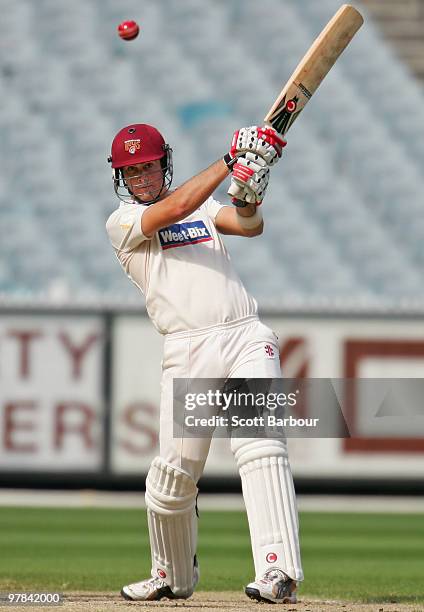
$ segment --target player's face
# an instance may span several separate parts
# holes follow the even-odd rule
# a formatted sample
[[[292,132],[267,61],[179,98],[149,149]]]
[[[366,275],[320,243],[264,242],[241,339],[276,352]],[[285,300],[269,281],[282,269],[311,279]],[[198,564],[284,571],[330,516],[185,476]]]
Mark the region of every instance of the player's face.
[[[148,202],[152,200],[156,200],[162,194],[163,178],[163,173],[160,160],[155,160],[124,167],[123,172],[125,180],[131,192],[141,201]]]

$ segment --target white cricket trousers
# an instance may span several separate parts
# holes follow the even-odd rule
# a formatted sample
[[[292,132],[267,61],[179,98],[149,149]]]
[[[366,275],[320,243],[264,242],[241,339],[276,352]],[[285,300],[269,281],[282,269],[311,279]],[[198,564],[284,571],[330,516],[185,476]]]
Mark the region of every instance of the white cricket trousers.
[[[281,374],[279,357],[278,340],[275,334],[259,320],[258,316],[254,315],[235,321],[203,329],[166,335],[165,339],[162,369],[160,419],[160,455],[165,461],[182,469],[191,475],[196,483],[201,477],[212,439],[198,438],[173,438],[173,378],[280,378]]]
[[[167,463],[185,472],[197,483],[202,474],[211,443],[211,438],[173,437],[173,378],[210,378],[214,379],[241,378],[281,378],[278,342],[277,336],[254,315],[239,320],[205,329],[169,335],[165,338],[161,389],[160,424],[160,457]],[[260,578],[270,568],[278,566],[295,580],[303,580],[298,535],[299,527],[294,489],[285,440],[272,440],[249,438],[233,438],[230,444],[240,473],[251,537],[256,577]]]

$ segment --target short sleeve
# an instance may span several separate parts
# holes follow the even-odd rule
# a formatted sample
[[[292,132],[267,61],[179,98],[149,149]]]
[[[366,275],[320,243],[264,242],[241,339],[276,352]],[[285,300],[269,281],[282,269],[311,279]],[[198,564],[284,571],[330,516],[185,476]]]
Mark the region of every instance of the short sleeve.
[[[221,203],[216,200],[211,196],[205,201],[204,206],[208,215],[212,220],[215,224],[215,219],[219,211],[221,210],[228,205],[221,204]]]
[[[142,242],[151,239],[143,234],[141,226],[141,218],[148,206],[133,204],[125,204],[112,213],[108,219],[106,225],[106,229],[113,247],[119,251],[125,252],[129,252],[136,248]]]

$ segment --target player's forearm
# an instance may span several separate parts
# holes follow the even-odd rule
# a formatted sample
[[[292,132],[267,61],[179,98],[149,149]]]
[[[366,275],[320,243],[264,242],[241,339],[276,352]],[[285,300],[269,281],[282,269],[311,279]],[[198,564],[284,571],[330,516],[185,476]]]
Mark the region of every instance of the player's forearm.
[[[219,160],[197,175],[187,181],[166,198],[167,202],[175,212],[175,221],[181,220],[199,208],[212,194],[221,183],[229,174],[229,170],[223,160]]]

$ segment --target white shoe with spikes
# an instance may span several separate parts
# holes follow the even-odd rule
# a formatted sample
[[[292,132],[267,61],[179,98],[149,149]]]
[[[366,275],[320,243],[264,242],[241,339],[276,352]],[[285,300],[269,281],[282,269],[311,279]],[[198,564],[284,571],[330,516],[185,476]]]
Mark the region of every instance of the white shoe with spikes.
[[[157,601],[163,598],[174,599],[187,599],[192,595],[195,587],[199,580],[200,574],[196,557],[193,572],[193,587],[192,591],[185,594],[181,594],[175,595],[165,581],[158,577],[154,577],[135,583],[124,586],[121,590],[121,594],[125,599],[133,601]]]
[[[250,598],[257,601],[277,603],[289,603],[293,604],[297,602],[296,593],[296,582],[290,578],[281,570],[277,568],[270,568],[262,577],[247,585],[245,589],[246,595]]]

